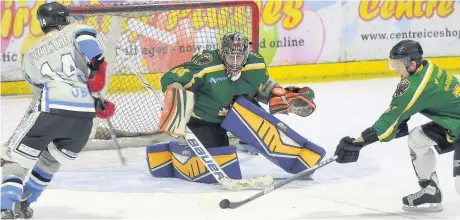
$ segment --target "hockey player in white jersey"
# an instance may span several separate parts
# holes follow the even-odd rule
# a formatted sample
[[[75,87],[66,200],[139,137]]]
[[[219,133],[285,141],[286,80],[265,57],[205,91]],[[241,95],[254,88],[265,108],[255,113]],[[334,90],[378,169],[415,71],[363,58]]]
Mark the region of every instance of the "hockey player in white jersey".
[[[43,39],[25,53],[22,61],[24,76],[35,94],[41,97],[36,111],[31,113],[25,126],[16,132],[8,145],[7,152],[2,157],[2,170],[1,203],[2,219],[31,218],[33,213],[29,205],[37,200],[61,165],[74,160],[85,146],[89,138],[94,117],[109,118],[115,113],[115,106],[107,100],[100,100],[96,94],[102,90],[105,84],[106,64],[101,47],[96,38],[96,30],[90,27],[72,24],[67,8],[56,2],[42,4],[37,11],[37,18],[45,35]],[[31,171],[28,180],[24,182],[29,171]]]

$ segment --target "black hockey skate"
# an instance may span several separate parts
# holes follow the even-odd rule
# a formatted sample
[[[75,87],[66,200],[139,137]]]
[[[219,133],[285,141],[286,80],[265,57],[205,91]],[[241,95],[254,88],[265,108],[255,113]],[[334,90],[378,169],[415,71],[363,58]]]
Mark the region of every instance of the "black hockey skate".
[[[403,206],[403,210],[407,211],[426,212],[439,212],[443,210],[442,203],[441,205],[442,199],[442,194],[439,187],[439,182],[437,177],[435,173],[431,175],[431,180],[423,180],[419,181],[419,185],[421,186],[421,190],[415,193],[402,198]]]
[[[14,209],[16,218],[27,219],[33,218],[32,217],[34,212],[33,211],[30,207],[30,203],[26,200],[31,196],[31,194],[25,187],[23,193],[23,194],[20,202],[15,203]]]
[[[15,219],[14,212],[11,210],[2,209],[1,212],[2,214],[1,219]]]
[[[33,218],[32,217],[34,212],[33,211],[30,207],[30,206],[29,202],[25,201],[21,201],[23,202],[17,203],[17,206],[15,207],[16,213],[16,218],[27,219]]]

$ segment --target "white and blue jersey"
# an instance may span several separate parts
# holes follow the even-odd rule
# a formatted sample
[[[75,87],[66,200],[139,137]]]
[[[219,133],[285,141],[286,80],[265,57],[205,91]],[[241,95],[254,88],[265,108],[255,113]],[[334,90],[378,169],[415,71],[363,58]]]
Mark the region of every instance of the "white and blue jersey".
[[[71,24],[60,30],[48,35],[38,43],[29,49],[24,55],[22,64],[25,78],[35,94],[41,96],[39,107],[39,111],[58,114],[63,114],[78,117],[95,117],[95,101],[88,88],[87,83],[90,72],[88,64],[91,59],[103,53],[100,45],[96,38],[97,31],[93,28],[85,25]]]

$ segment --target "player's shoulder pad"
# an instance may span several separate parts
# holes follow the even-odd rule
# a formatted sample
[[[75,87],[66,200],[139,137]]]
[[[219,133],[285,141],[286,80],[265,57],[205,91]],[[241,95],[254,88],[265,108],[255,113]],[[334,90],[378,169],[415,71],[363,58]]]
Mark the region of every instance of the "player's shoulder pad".
[[[94,27],[82,24],[75,24],[74,30],[74,34],[75,38],[82,35],[88,35],[94,37],[96,37],[97,33],[97,31]]]

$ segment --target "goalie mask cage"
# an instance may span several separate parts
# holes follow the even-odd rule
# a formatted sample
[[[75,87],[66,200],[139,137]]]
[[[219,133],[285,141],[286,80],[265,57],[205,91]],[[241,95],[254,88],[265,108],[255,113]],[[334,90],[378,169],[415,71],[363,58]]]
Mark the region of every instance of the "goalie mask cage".
[[[163,97],[159,80],[163,73],[178,65],[191,60],[193,55],[204,49],[217,49],[221,38],[227,32],[241,32],[251,40],[253,50],[258,51],[259,14],[257,5],[251,1],[217,2],[157,2],[104,4],[98,5],[79,5],[69,7],[70,13],[74,18],[74,22],[95,27],[98,32],[97,37],[101,44],[108,64],[107,74],[110,75],[110,83],[103,93],[106,98],[115,104],[117,111],[111,119],[116,134],[122,147],[145,147],[161,135],[153,135],[158,133],[158,122],[160,117]],[[113,148],[107,122],[100,119],[95,119],[92,133],[86,149],[89,150]],[[156,92],[157,97],[148,93],[142,82],[135,76],[135,70],[143,75]]]

